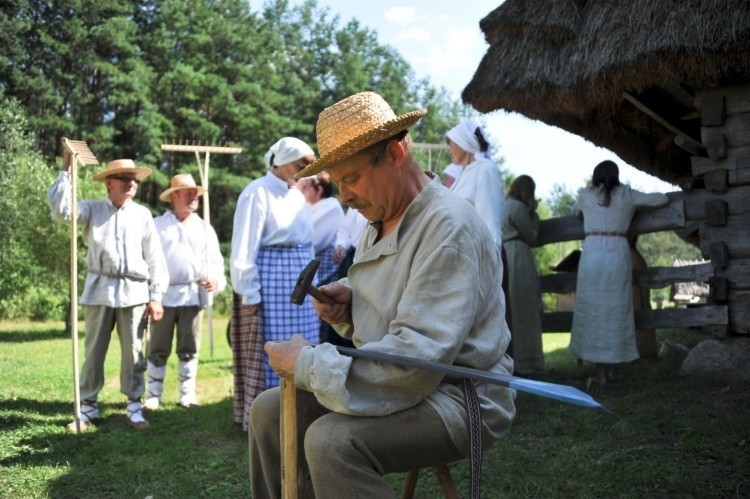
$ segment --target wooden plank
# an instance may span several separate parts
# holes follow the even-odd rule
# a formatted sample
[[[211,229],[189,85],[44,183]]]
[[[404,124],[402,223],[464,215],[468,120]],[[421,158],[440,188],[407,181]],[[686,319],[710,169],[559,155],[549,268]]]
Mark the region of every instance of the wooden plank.
[[[705,211],[706,214],[705,223],[710,226],[722,226],[726,225],[728,217],[728,205],[726,201],[722,200],[712,200],[706,202]]]
[[[722,168],[706,172],[703,177],[706,190],[717,193],[725,193],[729,188],[729,177],[728,170]]]
[[[577,273],[573,272],[559,272],[552,274],[540,275],[541,289],[542,293],[564,294],[575,291],[577,282]]]
[[[686,225],[683,199],[676,198],[663,208],[638,210],[634,217],[628,234],[641,234],[682,228]],[[552,243],[584,239],[583,220],[574,216],[554,218],[540,221],[540,234],[534,246],[537,247]]]
[[[656,310],[637,310],[634,313],[636,329],[674,328],[685,327],[697,327],[715,325],[729,325],[729,314],[727,305],[706,305],[706,306],[683,308],[672,308]],[[573,312],[550,312],[543,315],[543,332],[570,332],[572,325]]]
[[[717,133],[706,138],[704,143],[707,155],[712,160],[720,160],[728,157],[729,147],[729,143],[726,136]]]
[[[739,214],[728,217],[726,225],[719,227],[713,227],[705,224],[701,224],[700,229],[700,247],[704,255],[708,255],[711,244],[721,242],[726,244],[730,258],[745,258],[750,257],[750,223],[748,223],[748,214]]]
[[[708,149],[710,149],[710,144],[719,141],[722,136],[726,139],[728,149],[729,148],[745,147],[750,145],[750,112],[728,116],[724,125],[715,127],[701,127],[701,142]]]

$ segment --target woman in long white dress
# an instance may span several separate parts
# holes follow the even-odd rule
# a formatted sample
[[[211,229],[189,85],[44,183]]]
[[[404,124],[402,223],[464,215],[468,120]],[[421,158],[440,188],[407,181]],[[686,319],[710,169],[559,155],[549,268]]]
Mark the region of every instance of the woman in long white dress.
[[[642,193],[619,182],[619,168],[613,161],[605,161],[596,166],[589,186],[580,190],[573,214],[583,216],[585,238],[578,270],[575,306],[569,351],[579,359],[594,363],[597,367],[594,382],[603,385],[615,376],[615,364],[633,361],[639,357],[635,336],[632,289],[632,269],[629,246],[626,235],[634,214],[638,208],[664,206],[670,199],[663,193]]]

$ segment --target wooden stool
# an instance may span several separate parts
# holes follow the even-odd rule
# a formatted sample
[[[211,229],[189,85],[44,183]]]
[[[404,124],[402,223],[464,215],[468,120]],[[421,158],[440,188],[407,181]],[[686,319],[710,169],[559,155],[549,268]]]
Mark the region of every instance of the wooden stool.
[[[315,399],[308,393],[304,392],[300,393],[292,383],[282,379],[280,387],[281,391],[281,457],[282,499],[313,499],[314,495],[306,461],[299,449],[303,447],[304,432],[298,432],[298,428],[306,428],[313,421],[311,408]],[[446,463],[432,468],[446,499],[459,499]],[[420,470],[407,471],[402,492],[401,499],[412,499],[415,491],[416,483]]]
[[[446,499],[459,499],[459,497],[449,471],[447,464],[443,464],[433,468],[436,477]],[[402,490],[401,499],[412,499],[416,486],[417,479],[421,469],[418,469],[407,472]]]

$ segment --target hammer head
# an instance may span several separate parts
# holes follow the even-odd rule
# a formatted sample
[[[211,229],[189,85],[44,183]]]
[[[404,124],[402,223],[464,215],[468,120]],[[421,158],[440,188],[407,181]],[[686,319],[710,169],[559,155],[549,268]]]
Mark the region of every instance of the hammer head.
[[[320,260],[314,259],[313,258],[300,274],[297,281],[291,296],[291,302],[297,305],[302,305],[312,285],[315,274],[320,264]]]

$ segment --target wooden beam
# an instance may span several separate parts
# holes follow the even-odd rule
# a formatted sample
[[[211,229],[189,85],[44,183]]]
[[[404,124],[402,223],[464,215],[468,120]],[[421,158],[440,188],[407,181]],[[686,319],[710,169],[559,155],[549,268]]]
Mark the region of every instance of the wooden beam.
[[[635,310],[634,315],[636,329],[674,328],[687,327],[697,327],[715,325],[729,325],[729,314],[727,305],[706,305],[697,307],[681,308],[672,308],[656,310]],[[573,312],[550,312],[543,315],[543,332],[570,332],[572,324]],[[606,329],[606,324],[601,326]]]
[[[638,210],[634,216],[629,233],[634,235],[669,230],[673,230],[685,227],[685,209],[683,200],[679,197],[674,199],[666,206],[659,208]],[[584,239],[583,220],[575,216],[566,216],[542,220],[540,224],[540,234],[533,246],[537,247],[552,243]]]
[[[678,136],[683,135],[688,142],[692,143],[692,146],[702,148],[703,144],[689,135],[688,133],[666,119],[650,108],[633,95],[627,92],[623,92],[622,96],[627,101],[634,105],[635,107]]]

